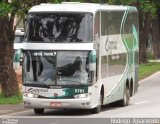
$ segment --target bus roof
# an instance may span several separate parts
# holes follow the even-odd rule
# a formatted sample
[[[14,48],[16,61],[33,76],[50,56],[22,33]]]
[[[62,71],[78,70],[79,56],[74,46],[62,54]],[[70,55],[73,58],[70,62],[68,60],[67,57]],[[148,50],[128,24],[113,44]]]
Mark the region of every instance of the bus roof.
[[[115,10],[120,11],[124,11],[128,9],[129,8],[131,8],[131,11],[137,11],[136,7],[127,6],[119,5],[120,6],[114,5],[103,4],[87,3],[71,2],[65,2],[61,4],[48,4],[50,3],[43,4],[45,3],[32,7],[29,11],[29,13],[36,12],[89,12],[94,13],[99,10],[113,11]]]

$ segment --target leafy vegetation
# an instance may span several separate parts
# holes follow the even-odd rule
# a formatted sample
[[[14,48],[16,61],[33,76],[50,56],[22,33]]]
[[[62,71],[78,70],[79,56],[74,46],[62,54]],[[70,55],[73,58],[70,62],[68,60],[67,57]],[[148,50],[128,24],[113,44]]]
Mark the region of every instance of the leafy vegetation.
[[[152,52],[147,52],[147,57],[150,61],[150,59],[154,60],[155,58],[154,57],[154,53]]]
[[[0,4],[0,16],[4,16],[10,12],[11,12],[12,9],[10,5],[9,4],[1,3]]]
[[[20,94],[9,97],[4,97],[4,96],[1,92],[0,94],[0,104],[18,104],[22,103],[22,95]]]
[[[149,76],[154,73],[160,71],[160,63],[156,62],[151,62],[144,64],[140,64],[139,69],[139,80],[144,79],[144,78]]]

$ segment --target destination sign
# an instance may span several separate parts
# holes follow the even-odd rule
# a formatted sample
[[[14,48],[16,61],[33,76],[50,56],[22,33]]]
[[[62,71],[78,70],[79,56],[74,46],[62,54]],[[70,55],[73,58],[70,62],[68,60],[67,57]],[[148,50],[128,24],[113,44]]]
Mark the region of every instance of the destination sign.
[[[49,52],[45,51],[34,51],[33,54],[33,56],[55,56],[56,54],[56,52],[47,51]]]

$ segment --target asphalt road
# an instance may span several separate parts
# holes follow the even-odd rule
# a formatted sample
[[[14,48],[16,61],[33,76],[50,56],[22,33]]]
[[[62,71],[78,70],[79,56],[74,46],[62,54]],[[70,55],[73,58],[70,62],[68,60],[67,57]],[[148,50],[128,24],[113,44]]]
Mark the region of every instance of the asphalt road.
[[[130,105],[126,107],[115,107],[105,106],[102,108],[102,112],[98,114],[91,114],[89,111],[85,110],[45,110],[45,113],[42,115],[38,115],[38,116],[34,114],[33,110],[29,110],[21,112],[5,115],[5,117],[24,118],[29,118],[32,119],[27,121],[30,121],[36,118],[44,119],[48,120],[49,124],[59,124],[63,123],[68,124],[75,121],[76,124],[81,124],[82,122],[88,122],[87,124],[93,123],[92,124],[96,123],[97,124],[99,119],[102,119],[99,121],[102,121],[107,124],[109,124],[105,122],[112,120],[105,120],[105,118],[160,118],[160,73],[158,73],[144,80],[139,82],[139,89],[137,93],[134,97],[131,98]],[[42,121],[38,120],[43,123],[43,119]],[[82,120],[83,117],[83,121]]]

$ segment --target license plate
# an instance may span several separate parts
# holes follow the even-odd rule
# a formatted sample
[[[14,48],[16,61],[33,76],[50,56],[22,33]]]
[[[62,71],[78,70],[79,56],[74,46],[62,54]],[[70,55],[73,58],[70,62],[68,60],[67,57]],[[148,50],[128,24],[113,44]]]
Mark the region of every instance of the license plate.
[[[59,102],[50,102],[50,105],[55,107],[56,106],[61,106],[61,103]]]

